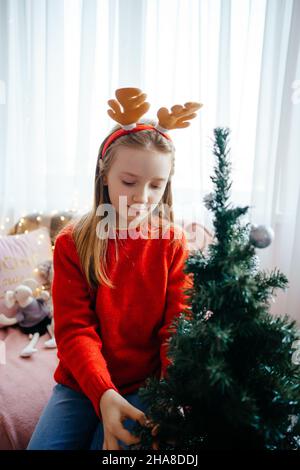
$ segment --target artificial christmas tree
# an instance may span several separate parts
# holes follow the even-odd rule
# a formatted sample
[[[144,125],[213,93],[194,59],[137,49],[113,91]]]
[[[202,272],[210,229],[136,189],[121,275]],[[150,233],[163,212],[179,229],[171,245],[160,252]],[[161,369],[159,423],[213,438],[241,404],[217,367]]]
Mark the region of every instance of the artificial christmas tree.
[[[272,241],[272,229],[240,222],[250,207],[234,207],[228,202],[230,189],[229,132],[228,128],[216,128],[214,132],[214,143],[213,152],[216,158],[215,175],[211,178],[214,184],[214,192],[205,198],[206,207],[213,212],[215,239],[205,254],[200,251],[191,252],[185,266],[185,273],[193,273],[193,287],[186,291],[190,299],[188,311],[182,313],[172,324],[173,333],[169,341],[168,354],[171,361],[164,379],[149,378],[144,388],[140,389],[140,397],[149,404],[146,414],[149,419],[148,427],[134,426],[133,434],[141,436],[141,442],[132,448],[138,449],[183,450],[220,449],[300,449],[300,356],[300,338],[296,323],[287,316],[275,317],[269,313],[269,302],[277,288],[286,289],[288,281],[285,276],[277,269],[269,273],[259,270],[255,247],[265,247]]]

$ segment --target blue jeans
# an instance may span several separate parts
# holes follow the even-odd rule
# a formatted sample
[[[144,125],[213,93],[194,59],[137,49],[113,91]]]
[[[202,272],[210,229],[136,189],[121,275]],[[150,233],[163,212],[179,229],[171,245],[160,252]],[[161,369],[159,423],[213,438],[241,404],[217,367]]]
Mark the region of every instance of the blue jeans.
[[[77,392],[72,389],[61,384],[55,384],[52,395],[41,415],[28,445],[27,450],[77,450],[81,449],[98,450],[102,450],[103,442],[103,425],[95,411],[91,401],[82,393]],[[124,395],[124,398],[135,407],[145,412],[147,407],[138,396],[138,392]],[[123,426],[130,431],[136,422],[128,418],[123,422]],[[118,440],[118,443],[125,449],[129,449],[122,441]]]

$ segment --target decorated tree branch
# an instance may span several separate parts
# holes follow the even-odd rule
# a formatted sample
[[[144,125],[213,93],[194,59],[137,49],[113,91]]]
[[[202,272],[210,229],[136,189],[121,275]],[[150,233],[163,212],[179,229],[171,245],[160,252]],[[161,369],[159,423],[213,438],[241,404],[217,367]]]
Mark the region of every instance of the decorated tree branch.
[[[139,392],[142,400],[149,404],[146,414],[149,419],[148,426],[135,425],[133,433],[141,437],[141,442],[131,448],[168,450],[235,449],[300,449],[300,335],[295,321],[285,315],[275,317],[270,312],[270,303],[277,289],[286,289],[288,285],[287,277],[277,269],[270,272],[260,271],[256,249],[263,248],[271,243],[273,236],[272,230],[264,226],[254,226],[241,220],[247,214],[249,207],[233,207],[229,200],[231,184],[230,178],[229,139],[230,130],[226,128],[215,128],[214,133],[213,153],[216,159],[215,171],[211,178],[215,189],[205,199],[205,205],[212,212],[215,238],[205,254],[199,250],[191,252],[185,266],[185,273],[193,273],[193,288],[186,291],[190,300],[187,312],[183,312],[173,323],[175,330],[170,339],[168,353],[171,360],[165,379],[148,378],[146,385]]]

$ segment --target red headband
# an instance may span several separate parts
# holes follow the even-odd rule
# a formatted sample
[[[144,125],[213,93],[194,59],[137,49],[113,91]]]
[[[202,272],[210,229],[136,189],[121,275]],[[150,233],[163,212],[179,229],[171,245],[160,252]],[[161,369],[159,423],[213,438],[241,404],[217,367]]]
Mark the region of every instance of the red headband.
[[[136,127],[130,130],[126,130],[122,128],[118,130],[111,134],[105,143],[101,155],[102,160],[107,150],[107,149],[111,143],[119,137],[127,134],[136,132],[144,130],[154,130],[158,132],[162,135],[167,139],[171,141],[173,141],[172,140],[169,135],[164,133],[160,131],[154,127],[149,125],[138,124]]]

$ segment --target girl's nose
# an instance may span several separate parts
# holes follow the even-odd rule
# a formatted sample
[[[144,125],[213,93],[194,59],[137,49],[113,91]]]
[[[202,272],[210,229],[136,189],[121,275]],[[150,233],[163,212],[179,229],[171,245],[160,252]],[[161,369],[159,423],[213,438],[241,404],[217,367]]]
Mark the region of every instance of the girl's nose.
[[[133,199],[134,203],[145,204],[148,202],[148,196],[147,191],[144,191],[140,193],[133,196]]]

